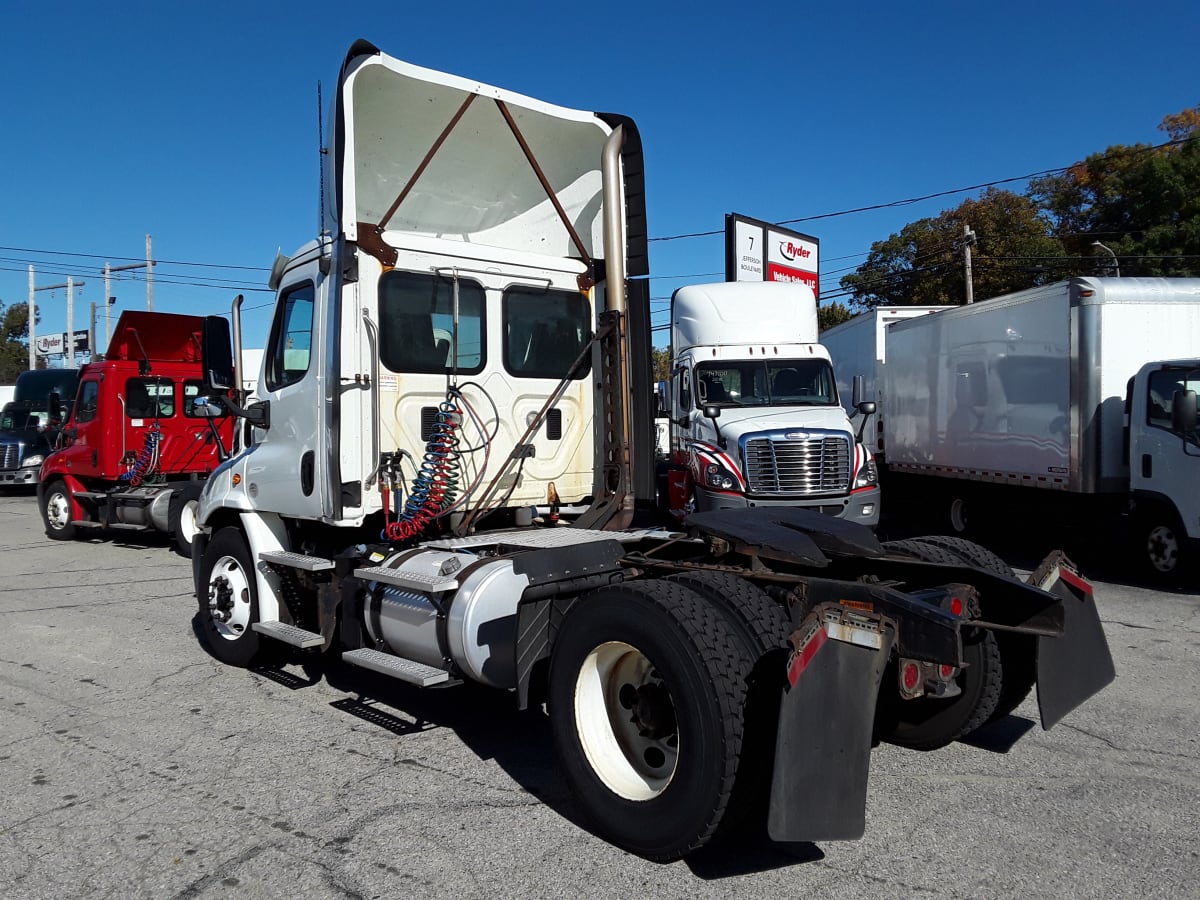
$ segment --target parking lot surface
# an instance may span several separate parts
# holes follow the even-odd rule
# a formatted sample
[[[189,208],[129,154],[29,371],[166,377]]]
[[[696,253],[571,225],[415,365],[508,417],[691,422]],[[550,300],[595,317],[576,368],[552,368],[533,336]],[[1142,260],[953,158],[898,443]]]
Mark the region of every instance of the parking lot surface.
[[[250,671],[224,667],[196,639],[190,564],[160,538],[55,542],[45,539],[32,496],[0,495],[0,883],[5,898],[594,897],[1200,897],[1200,595],[1095,580],[1096,597],[1117,668],[1118,680],[1048,733],[1039,730],[1033,698],[978,741],[926,754],[883,745],[873,753],[866,836],[859,841],[781,846],[750,833],[667,866],[631,856],[588,833],[558,773],[543,714],[519,712],[504,693],[470,687],[423,691],[339,666]]]

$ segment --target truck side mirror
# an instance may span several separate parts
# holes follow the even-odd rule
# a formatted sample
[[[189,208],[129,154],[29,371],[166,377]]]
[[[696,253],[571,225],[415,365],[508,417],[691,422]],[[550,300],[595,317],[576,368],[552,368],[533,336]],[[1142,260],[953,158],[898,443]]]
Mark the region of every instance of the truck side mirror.
[[[714,420],[719,419],[721,411],[719,406],[713,405],[705,405],[702,410],[704,417]]]
[[[192,407],[192,415],[202,418],[218,418],[223,416],[228,412],[221,402],[219,397],[199,396],[193,400]]]
[[[856,404],[857,411],[865,416],[873,414],[876,412],[877,406],[875,402],[871,401],[861,401]]]
[[[229,322],[221,316],[209,316],[204,319],[201,342],[203,378],[207,389],[216,392],[229,391],[235,389],[233,369],[232,348]]]
[[[1185,390],[1174,392],[1172,403],[1172,430],[1182,435],[1194,433],[1197,428],[1197,399],[1195,391]]]
[[[852,406],[859,409],[864,400],[865,386],[865,379],[863,375],[859,374],[852,377]]]
[[[48,410],[50,419],[61,421],[62,415],[62,405],[60,396],[57,391],[52,391],[48,396]]]

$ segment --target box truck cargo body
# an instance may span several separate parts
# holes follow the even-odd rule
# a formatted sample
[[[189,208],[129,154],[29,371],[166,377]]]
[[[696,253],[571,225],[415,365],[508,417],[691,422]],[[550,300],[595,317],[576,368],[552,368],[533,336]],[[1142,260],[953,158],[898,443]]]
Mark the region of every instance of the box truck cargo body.
[[[1173,570],[1188,539],[1200,539],[1200,454],[1191,435],[1172,433],[1171,416],[1175,383],[1186,393],[1200,348],[1200,279],[1126,278],[1078,278],[926,316],[918,316],[881,328],[883,341],[874,354],[823,334],[840,374],[869,373],[877,382],[878,423],[869,423],[892,485],[900,475],[927,476],[925,499],[946,505],[953,527],[965,529],[968,510],[977,521],[995,504],[1030,505],[1045,498],[1028,493],[1036,489],[1068,496],[1063,508],[1088,516],[1134,513],[1139,548],[1146,549],[1142,518],[1173,522],[1170,548],[1151,567]],[[1004,492],[983,490],[983,485],[1006,487]]]

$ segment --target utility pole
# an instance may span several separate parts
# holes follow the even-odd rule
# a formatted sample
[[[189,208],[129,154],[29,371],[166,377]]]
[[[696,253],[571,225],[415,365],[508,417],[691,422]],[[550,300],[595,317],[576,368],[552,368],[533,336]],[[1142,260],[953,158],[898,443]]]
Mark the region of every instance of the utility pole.
[[[91,313],[90,317],[89,338],[90,355],[89,360],[93,362],[96,358],[96,353],[95,349],[96,343],[96,304],[93,300],[90,304],[90,309]]]
[[[28,316],[29,368],[32,372],[36,367],[36,315],[34,266],[30,264],[28,268]]]
[[[105,334],[106,338],[105,345],[106,351],[111,339],[111,308],[116,298],[112,296],[110,283],[111,273],[146,268],[147,270],[148,289],[147,301],[148,309],[152,310],[152,292],[150,268],[153,264],[148,255],[147,262],[114,267],[107,262],[103,270],[105,279]],[[147,244],[149,248],[150,236],[147,234]]]
[[[33,295],[38,291],[53,290],[65,288],[67,293],[67,325],[66,346],[63,351],[66,363],[70,368],[74,368],[74,343],[73,318],[74,290],[76,286],[82,288],[86,283],[82,281],[75,282],[73,278],[69,276],[66,283],[40,287],[34,287],[33,266],[30,265],[30,284],[31,312],[34,311]],[[30,345],[31,368],[36,367],[31,363],[35,363],[34,335],[31,314]]]
[[[147,270],[147,311],[153,311],[153,269],[154,263],[152,257],[152,245],[151,234],[146,234],[146,261],[145,266]]]
[[[971,248],[976,243],[976,236],[968,224],[964,224],[962,244],[964,252],[964,261],[966,296],[966,304],[973,304],[973,280]]]

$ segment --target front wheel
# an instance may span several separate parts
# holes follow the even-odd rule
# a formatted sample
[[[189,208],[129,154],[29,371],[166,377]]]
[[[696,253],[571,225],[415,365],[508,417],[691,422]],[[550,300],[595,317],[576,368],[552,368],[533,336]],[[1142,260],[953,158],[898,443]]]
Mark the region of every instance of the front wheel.
[[[72,501],[70,492],[63,480],[54,480],[48,484],[44,491],[41,511],[47,536],[56,540],[73,540],[76,536],[76,528],[72,523]]]
[[[262,661],[266,649],[259,633],[253,630],[252,625],[260,619],[254,569],[250,562],[250,552],[242,535],[236,528],[226,527],[217,532],[206,548],[201,561],[197,586],[200,624],[207,644],[215,657],[226,664],[247,667]]]
[[[682,585],[652,580],[600,589],[579,599],[564,619],[553,650],[548,694],[552,732],[567,782],[603,837],[650,859],[673,860],[706,843],[722,821],[736,778],[742,746],[746,675],[752,666],[748,651],[723,614]]]
[[[1146,575],[1157,582],[1169,584],[1179,579],[1183,573],[1185,536],[1175,516],[1163,509],[1153,508],[1138,513],[1134,520],[1134,548],[1142,570]]]

